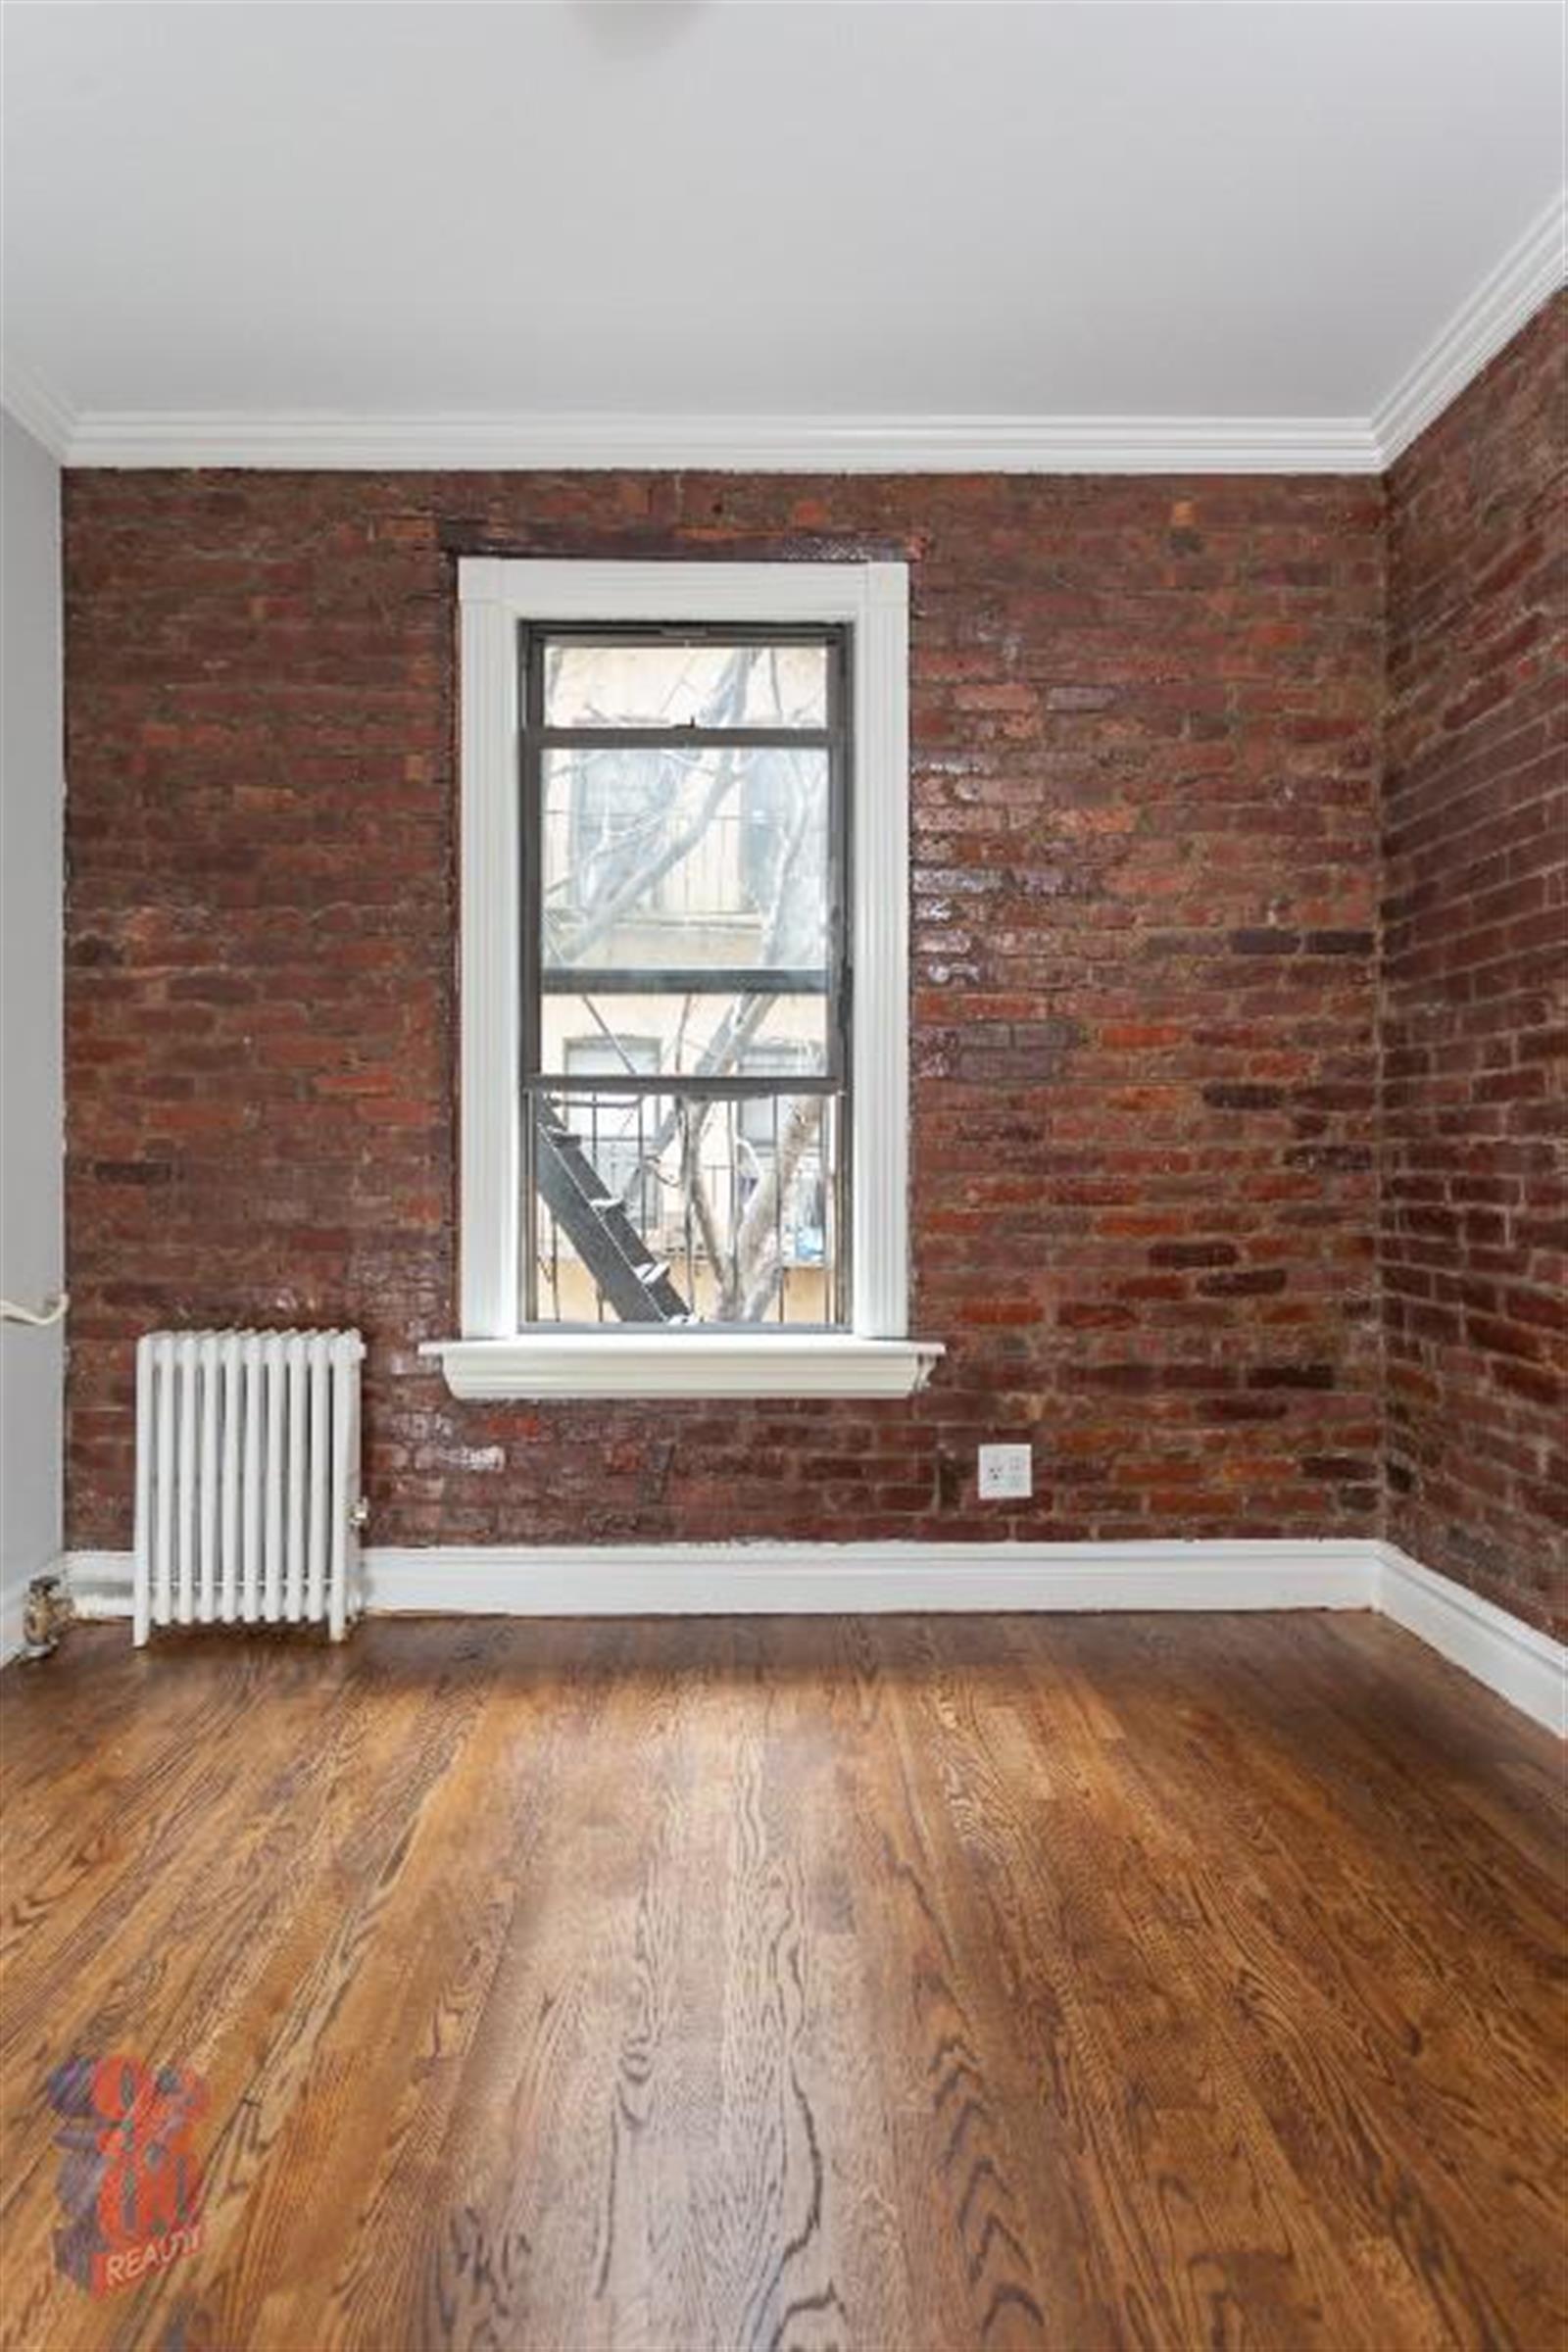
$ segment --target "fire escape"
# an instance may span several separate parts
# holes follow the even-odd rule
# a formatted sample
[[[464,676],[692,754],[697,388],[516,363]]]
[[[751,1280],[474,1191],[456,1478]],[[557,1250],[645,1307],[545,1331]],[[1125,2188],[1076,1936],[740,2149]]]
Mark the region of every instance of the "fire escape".
[[[691,1307],[670,1279],[667,1266],[653,1254],[622,1201],[607,1190],[593,1163],[553,1103],[541,1103],[537,1131],[537,1172],[539,1191],[557,1222],[619,1319],[631,1323],[674,1323],[691,1320]]]

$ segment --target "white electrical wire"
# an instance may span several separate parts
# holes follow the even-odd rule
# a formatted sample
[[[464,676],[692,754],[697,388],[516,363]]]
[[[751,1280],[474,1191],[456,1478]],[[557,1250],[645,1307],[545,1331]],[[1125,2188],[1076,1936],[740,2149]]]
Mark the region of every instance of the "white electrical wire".
[[[70,1297],[68,1292],[63,1292],[40,1311],[31,1310],[9,1299],[0,1298],[0,1321],[40,1329],[48,1328],[62,1321],[69,1310]]]

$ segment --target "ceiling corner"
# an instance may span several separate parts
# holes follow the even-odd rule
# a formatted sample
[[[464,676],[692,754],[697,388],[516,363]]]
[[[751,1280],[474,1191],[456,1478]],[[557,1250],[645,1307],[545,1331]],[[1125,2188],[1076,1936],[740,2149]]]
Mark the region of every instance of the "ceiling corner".
[[[1494,269],[1470,294],[1375,410],[1370,422],[1386,469],[1505,345],[1541,305],[1564,282],[1568,245],[1568,190],[1559,190]]]
[[[61,464],[69,463],[77,421],[75,409],[38,377],[8,355],[0,361],[0,406]]]

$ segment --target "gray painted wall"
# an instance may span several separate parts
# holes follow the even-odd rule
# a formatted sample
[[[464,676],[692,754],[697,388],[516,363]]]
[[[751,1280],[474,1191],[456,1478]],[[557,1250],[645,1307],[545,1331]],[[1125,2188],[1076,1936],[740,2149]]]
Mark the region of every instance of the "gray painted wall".
[[[63,781],[59,467],[53,458],[8,415],[0,414],[0,1293],[35,1307],[63,1282],[62,1025]],[[61,1327],[38,1333],[7,1324],[0,1331],[0,1655],[14,1648],[21,1591],[53,1557],[61,1544],[63,1342]]]

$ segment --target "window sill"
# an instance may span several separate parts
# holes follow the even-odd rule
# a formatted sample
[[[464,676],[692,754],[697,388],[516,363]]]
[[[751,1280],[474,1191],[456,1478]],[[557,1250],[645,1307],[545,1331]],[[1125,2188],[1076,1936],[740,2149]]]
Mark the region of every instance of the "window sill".
[[[529,1333],[508,1338],[447,1340],[423,1344],[420,1353],[439,1358],[451,1394],[465,1399],[606,1397],[627,1398],[718,1397],[906,1396],[922,1387],[944,1349],[939,1344],[818,1333],[758,1335],[686,1333],[644,1338],[620,1330],[613,1333]]]

